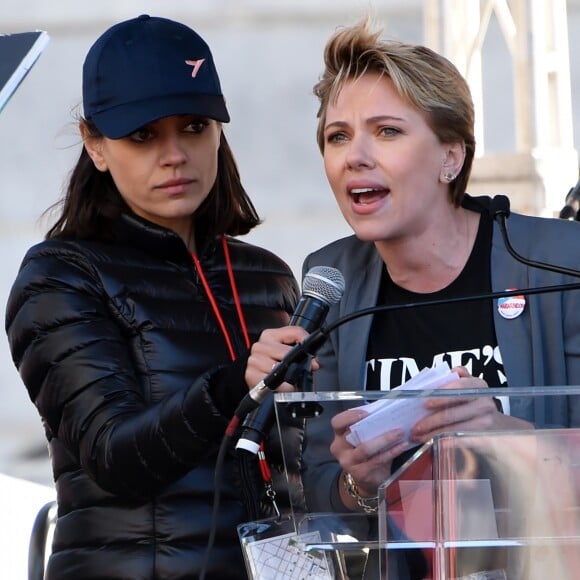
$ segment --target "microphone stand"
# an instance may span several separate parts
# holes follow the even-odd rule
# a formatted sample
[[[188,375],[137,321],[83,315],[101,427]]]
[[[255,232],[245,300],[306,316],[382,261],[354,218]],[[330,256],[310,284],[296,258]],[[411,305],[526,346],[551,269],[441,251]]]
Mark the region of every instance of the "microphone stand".
[[[493,197],[493,204],[491,210],[492,216],[499,226],[506,248],[512,257],[518,261],[526,265],[550,271],[575,277],[580,277],[580,271],[542,262],[535,261],[525,257],[515,251],[510,241],[507,229],[507,218],[510,213],[508,197],[501,195]],[[522,293],[531,293],[529,292],[519,292]]]

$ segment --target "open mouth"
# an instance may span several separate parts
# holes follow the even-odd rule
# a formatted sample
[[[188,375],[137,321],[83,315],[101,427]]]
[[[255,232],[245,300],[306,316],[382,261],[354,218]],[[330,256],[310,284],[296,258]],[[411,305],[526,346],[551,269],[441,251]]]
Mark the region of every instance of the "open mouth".
[[[363,205],[367,205],[377,201],[383,198],[388,194],[390,190],[383,188],[355,188],[350,191],[350,194],[356,204]]]

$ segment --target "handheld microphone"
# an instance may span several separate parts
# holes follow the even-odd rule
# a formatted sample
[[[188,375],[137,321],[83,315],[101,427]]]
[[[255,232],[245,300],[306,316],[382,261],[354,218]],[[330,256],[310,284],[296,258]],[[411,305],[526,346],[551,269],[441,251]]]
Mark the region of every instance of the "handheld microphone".
[[[319,266],[311,269],[305,276],[303,281],[301,298],[290,320],[289,325],[300,326],[310,333],[322,325],[331,305],[339,301],[344,292],[345,286],[344,277],[340,271],[331,267]],[[247,415],[244,421],[242,434],[235,447],[257,455],[261,442],[272,427],[275,419],[274,401],[273,397],[268,397],[253,411]],[[283,380],[293,383],[298,379],[298,372],[301,368],[300,361],[289,364]]]
[[[335,268],[324,266],[319,266],[311,268],[303,279],[302,294],[298,304],[288,324],[295,326],[300,326],[310,333],[321,326],[328,312],[330,305],[337,303],[341,298],[345,289],[345,282],[342,273]]]

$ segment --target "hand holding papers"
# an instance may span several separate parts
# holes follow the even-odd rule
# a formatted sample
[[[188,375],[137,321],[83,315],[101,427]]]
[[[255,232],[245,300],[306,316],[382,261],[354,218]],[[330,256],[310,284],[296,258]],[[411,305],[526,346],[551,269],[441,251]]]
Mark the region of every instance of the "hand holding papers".
[[[356,446],[377,436],[389,430],[401,428],[405,431],[404,439],[409,442],[410,430],[416,422],[430,413],[425,407],[423,398],[414,397],[410,398],[382,399],[359,407],[369,413],[366,417],[351,426],[350,431],[346,438],[349,443]],[[430,390],[439,388],[459,379],[459,374],[451,371],[447,363],[443,363],[432,368],[425,368],[414,377],[396,389],[399,390]]]

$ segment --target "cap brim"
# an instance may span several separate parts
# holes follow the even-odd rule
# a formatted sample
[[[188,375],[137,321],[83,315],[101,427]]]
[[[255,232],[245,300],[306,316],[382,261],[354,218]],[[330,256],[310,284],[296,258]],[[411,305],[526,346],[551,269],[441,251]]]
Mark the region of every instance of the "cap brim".
[[[196,115],[209,118],[226,123],[230,120],[223,96],[209,95],[193,95],[189,94],[166,97],[162,97],[156,100],[148,99],[142,102],[133,102],[95,113],[90,118],[102,134],[111,139],[118,139],[126,136],[149,123],[161,118],[173,115]]]

